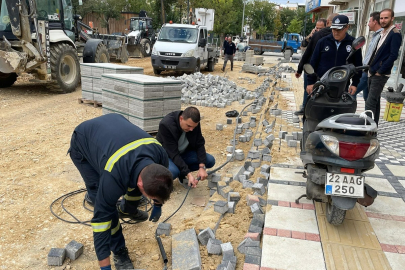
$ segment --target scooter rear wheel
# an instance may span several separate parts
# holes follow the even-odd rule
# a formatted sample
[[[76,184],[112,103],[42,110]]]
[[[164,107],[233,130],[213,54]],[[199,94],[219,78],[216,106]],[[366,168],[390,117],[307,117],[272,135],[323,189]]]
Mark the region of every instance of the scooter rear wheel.
[[[339,208],[334,205],[330,202],[327,202],[326,205],[326,217],[328,222],[333,225],[337,226],[342,224],[345,218],[346,212],[346,210],[339,209]]]

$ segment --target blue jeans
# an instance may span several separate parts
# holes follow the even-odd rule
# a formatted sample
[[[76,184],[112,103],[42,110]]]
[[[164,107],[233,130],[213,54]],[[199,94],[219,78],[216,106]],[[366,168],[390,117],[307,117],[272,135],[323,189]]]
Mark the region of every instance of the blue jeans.
[[[181,155],[181,157],[188,166],[191,172],[192,171],[197,171],[199,168],[199,163],[196,151],[187,151]],[[179,178],[180,174],[180,170],[179,169],[170,158],[169,160],[169,168],[168,168],[172,174],[173,178],[174,179]],[[207,153],[206,156],[206,162],[205,164],[206,168],[212,168],[215,164],[215,158],[211,155]],[[181,177],[185,177],[185,175],[181,175]]]
[[[303,100],[302,107],[305,108],[305,104],[306,104],[308,98],[308,94],[306,90],[308,83],[307,76],[308,75],[304,73],[303,75],[304,83],[304,95]]]
[[[368,72],[363,72],[359,84],[358,84],[356,92],[353,96],[356,99],[357,94],[363,91],[363,97],[365,101],[367,101],[368,93]]]

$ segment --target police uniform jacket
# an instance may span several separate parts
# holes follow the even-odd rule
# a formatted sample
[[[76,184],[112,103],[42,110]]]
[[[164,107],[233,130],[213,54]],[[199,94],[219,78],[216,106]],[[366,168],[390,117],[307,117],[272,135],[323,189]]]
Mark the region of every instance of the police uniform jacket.
[[[338,47],[332,33],[325,37],[324,37],[317,42],[316,46],[311,59],[310,63],[314,69],[316,74],[321,78],[330,68],[347,64],[346,63],[346,59],[350,53],[351,49],[351,45],[354,39],[353,37],[347,34]],[[356,66],[362,66],[362,56],[360,48],[348,61]],[[361,77],[361,72],[358,72],[352,79],[352,85],[357,87]],[[310,75],[308,77],[308,85],[313,85],[317,80],[316,76]]]
[[[116,204],[119,198],[129,190],[138,189],[137,183],[139,175],[143,168],[151,164],[156,163],[168,167],[169,164],[167,155],[160,143],[140,128],[132,124],[122,116],[117,114],[108,114],[84,122],[77,127],[74,132],[76,139],[75,145],[77,149],[99,174],[99,184],[94,209],[94,215],[91,221],[91,225],[93,229],[94,241],[96,253],[99,260],[105,259],[110,256],[110,239],[112,234],[116,231],[120,229],[120,223],[116,221],[112,222],[113,219],[118,219]],[[114,229],[111,224],[118,224]]]

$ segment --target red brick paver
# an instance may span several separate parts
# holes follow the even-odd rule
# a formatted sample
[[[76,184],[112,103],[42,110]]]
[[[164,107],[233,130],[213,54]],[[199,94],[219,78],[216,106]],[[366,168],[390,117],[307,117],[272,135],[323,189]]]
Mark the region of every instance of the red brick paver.
[[[292,231],[292,238],[297,239],[305,240],[305,233],[303,232],[296,231]]]
[[[265,227],[264,230],[264,234],[267,235],[276,236],[277,234],[277,229],[273,228],[269,228]]]
[[[290,202],[284,201],[278,201],[278,206],[289,207],[290,207]]]
[[[383,251],[386,252],[397,253],[397,249],[394,245],[384,244],[380,243],[380,245]]]
[[[315,206],[312,204],[307,203],[303,203],[303,209],[310,210],[315,210]]]
[[[306,240],[320,242],[320,236],[319,234],[309,233],[305,233]]]
[[[259,265],[244,263],[243,270],[260,270],[260,266]]]
[[[282,237],[291,238],[291,231],[289,230],[278,229],[277,232],[277,236]]]
[[[397,245],[395,246],[398,252],[398,253],[403,254],[405,254],[405,246],[399,245]]]

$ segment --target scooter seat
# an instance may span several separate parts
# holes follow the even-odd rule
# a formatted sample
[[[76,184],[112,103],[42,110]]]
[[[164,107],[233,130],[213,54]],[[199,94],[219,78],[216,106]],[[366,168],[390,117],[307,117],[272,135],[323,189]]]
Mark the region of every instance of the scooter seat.
[[[343,124],[358,125],[364,125],[365,123],[365,119],[357,117],[341,116],[343,117],[340,117],[334,122]],[[371,125],[371,124],[367,119],[366,121],[366,125]]]

